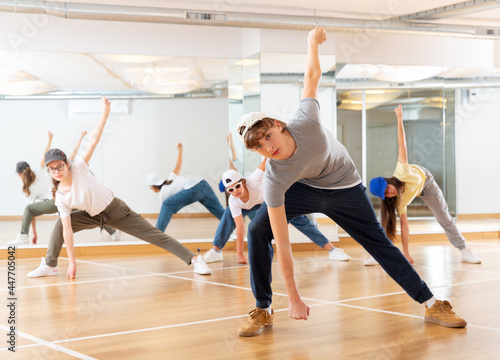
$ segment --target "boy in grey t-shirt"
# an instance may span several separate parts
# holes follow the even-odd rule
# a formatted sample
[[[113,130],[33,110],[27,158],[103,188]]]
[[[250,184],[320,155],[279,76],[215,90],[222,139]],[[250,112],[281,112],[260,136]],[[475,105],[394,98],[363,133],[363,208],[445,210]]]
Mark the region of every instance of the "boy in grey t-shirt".
[[[387,237],[377,218],[358,173],[345,148],[321,124],[319,118],[319,105],[316,99],[321,73],[318,54],[319,45],[327,40],[325,29],[315,28],[308,34],[308,51],[303,94],[299,108],[289,126],[260,112],[247,114],[241,119],[237,132],[248,148],[269,159],[266,166],[264,203],[249,226],[248,235],[248,247],[252,290],[256,300],[257,308],[250,312],[250,319],[239,328],[239,336],[255,336],[272,327],[274,315],[272,309],[271,268],[273,255],[272,238],[276,241],[280,269],[288,296],[290,317],[297,319],[307,319],[311,309],[300,297],[294,276],[294,268],[287,226],[287,222],[300,215],[317,212],[323,213],[332,219],[368,251],[394,280],[415,300],[426,305],[426,321],[433,322],[449,327],[465,327],[467,322],[454,313],[450,304],[446,301],[436,300],[430,290],[401,252]]]

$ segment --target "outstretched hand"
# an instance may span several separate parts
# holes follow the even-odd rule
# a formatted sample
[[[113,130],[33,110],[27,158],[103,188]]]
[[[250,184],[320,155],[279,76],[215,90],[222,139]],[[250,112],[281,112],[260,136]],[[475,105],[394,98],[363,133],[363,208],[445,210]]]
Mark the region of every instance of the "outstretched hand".
[[[308,44],[321,44],[327,40],[326,30],[324,28],[316,27],[308,33]]]
[[[183,147],[182,143],[178,143],[177,145],[177,149],[180,150],[184,149],[183,148]]]
[[[402,105],[400,104],[395,110],[396,115],[399,121],[400,119],[401,121],[403,113],[402,112]]]
[[[48,131],[48,138],[51,139],[53,138],[53,133],[50,131]]]
[[[110,102],[107,98],[103,96],[101,99],[101,103],[103,111],[103,113],[109,114],[110,112]]]

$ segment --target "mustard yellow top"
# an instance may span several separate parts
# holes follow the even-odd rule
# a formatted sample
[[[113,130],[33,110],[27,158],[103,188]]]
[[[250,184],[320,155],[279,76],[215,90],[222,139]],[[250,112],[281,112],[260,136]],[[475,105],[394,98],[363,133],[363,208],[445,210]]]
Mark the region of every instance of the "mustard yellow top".
[[[398,210],[400,215],[406,214],[407,210],[407,206],[421,193],[424,186],[426,180],[426,176],[423,170],[419,166],[410,164],[405,164],[398,162],[393,176],[399,180],[405,183],[405,187],[404,192],[401,193],[401,197]]]

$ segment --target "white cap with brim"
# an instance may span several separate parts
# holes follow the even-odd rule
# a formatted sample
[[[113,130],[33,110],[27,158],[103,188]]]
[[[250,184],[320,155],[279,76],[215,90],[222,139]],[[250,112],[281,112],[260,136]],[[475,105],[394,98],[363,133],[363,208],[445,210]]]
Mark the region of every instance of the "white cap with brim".
[[[252,112],[246,114],[241,118],[239,123],[237,127],[237,135],[239,136],[240,140],[244,142],[244,139],[247,132],[259,121],[269,116],[262,112]],[[243,128],[242,132],[239,130]]]
[[[148,174],[147,181],[148,186],[160,186],[164,183],[165,179],[161,178],[158,174],[153,173],[149,175]]]
[[[222,178],[223,185],[226,187],[230,185],[240,181],[242,178],[241,174],[237,171],[232,169],[230,170],[228,170],[223,173]]]

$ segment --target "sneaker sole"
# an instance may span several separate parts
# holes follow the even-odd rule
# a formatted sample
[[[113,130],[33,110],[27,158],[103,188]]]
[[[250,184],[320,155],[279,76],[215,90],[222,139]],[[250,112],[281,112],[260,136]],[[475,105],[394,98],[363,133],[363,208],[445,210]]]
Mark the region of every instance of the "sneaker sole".
[[[464,320],[463,322],[455,323],[449,323],[445,321],[438,319],[437,319],[433,317],[425,316],[425,320],[426,322],[435,323],[445,327],[456,328],[460,328],[465,327],[467,326],[467,322]]]
[[[239,331],[239,336],[246,337],[251,337],[259,335],[263,332],[268,330],[272,328],[273,327],[273,323],[269,324],[271,325],[264,326],[253,332],[247,332]]]
[[[462,258],[462,262],[465,263],[476,264],[480,264],[483,262],[479,260],[480,261],[471,261],[463,260]]]
[[[27,277],[30,278],[46,277],[49,276],[56,276],[58,275],[57,271],[56,273],[45,274],[41,275],[31,275],[31,277],[28,273]]]
[[[348,261],[351,259],[349,258],[330,258],[329,256],[329,260],[342,261]]]
[[[205,259],[205,261],[208,265],[208,263],[221,262],[223,261],[223,259],[217,260],[209,260]]]

